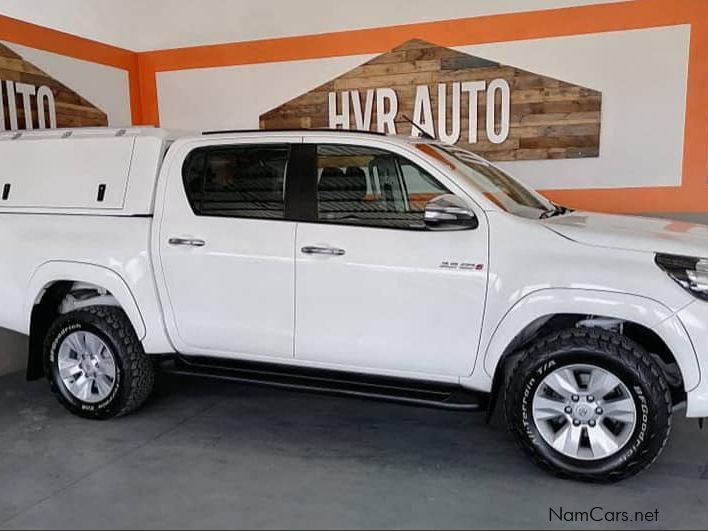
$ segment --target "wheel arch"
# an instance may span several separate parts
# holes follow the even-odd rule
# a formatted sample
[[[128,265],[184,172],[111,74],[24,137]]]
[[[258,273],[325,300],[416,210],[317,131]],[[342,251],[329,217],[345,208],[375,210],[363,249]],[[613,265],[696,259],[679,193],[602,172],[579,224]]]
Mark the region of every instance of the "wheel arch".
[[[582,321],[596,321],[587,326],[602,326],[601,320],[615,320],[626,324],[622,333],[662,359],[665,372],[671,370],[671,361],[676,363],[683,393],[695,388],[700,382],[701,377],[697,354],[687,333],[674,311],[653,299],[622,293],[575,289],[546,289],[529,294],[517,302],[504,316],[494,331],[484,350],[483,363],[484,372],[492,378],[492,394],[496,393],[503,385],[508,360],[526,344],[535,338],[559,329],[576,326]]]
[[[46,331],[59,313],[59,306],[78,284],[85,290],[94,287],[97,292],[96,298],[87,299],[95,304],[100,300],[100,304],[118,306],[125,312],[140,341],[145,337],[147,329],[137,304],[127,284],[115,271],[100,265],[65,261],[51,261],[43,264],[34,272],[29,282],[28,297],[25,304],[26,326],[29,336],[29,353],[27,371],[28,379],[33,380],[43,376],[42,345]]]

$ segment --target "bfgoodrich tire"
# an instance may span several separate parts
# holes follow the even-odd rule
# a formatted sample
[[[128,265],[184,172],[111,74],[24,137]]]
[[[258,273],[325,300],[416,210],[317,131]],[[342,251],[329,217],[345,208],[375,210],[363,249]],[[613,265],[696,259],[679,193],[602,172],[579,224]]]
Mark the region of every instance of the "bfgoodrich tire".
[[[666,444],[670,433],[672,404],[668,386],[656,363],[640,346],[618,334],[595,328],[574,328],[555,333],[539,340],[522,353],[512,371],[506,393],[505,406],[508,426],[522,447],[540,467],[560,477],[593,482],[614,482],[636,474],[650,466],[658,457]]]
[[[53,323],[44,341],[44,353],[45,369],[52,390],[62,405],[75,415],[91,419],[106,419],[125,415],[140,407],[150,397],[155,381],[153,364],[145,354],[128,318],[120,308],[108,306],[91,306],[62,315]]]

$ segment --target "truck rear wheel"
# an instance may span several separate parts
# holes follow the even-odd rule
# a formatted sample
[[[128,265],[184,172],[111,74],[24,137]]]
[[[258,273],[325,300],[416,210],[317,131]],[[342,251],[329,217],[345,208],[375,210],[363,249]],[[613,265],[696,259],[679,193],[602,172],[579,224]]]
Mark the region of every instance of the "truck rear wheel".
[[[540,340],[523,352],[511,374],[505,401],[507,423],[522,447],[538,465],[558,476],[591,482],[613,482],[634,475],[651,465],[663,450],[670,433],[672,406],[669,388],[656,363],[640,346],[618,334],[595,328],[574,328],[552,334]]]
[[[120,308],[109,306],[91,306],[62,315],[51,326],[44,343],[45,373],[49,380],[52,391],[63,405],[73,414],[89,419],[106,419],[124,415],[133,411],[142,405],[151,393],[155,380],[153,364],[146,355],[127,316]]]

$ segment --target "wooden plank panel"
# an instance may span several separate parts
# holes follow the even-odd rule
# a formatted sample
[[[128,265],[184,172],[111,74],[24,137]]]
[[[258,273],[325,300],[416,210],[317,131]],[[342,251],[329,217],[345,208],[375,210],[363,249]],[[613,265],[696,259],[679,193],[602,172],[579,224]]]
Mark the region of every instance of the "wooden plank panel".
[[[0,44],[0,80],[27,83],[33,85],[38,89],[42,86],[48,87],[51,91],[55,101],[57,127],[107,126],[108,122],[106,113],[92,104],[80,95],[59,81],[51,77],[45,72],[25,60],[6,46]],[[22,98],[16,94],[16,110],[18,117],[18,124],[21,128],[25,128],[25,114]],[[10,129],[7,95],[5,83],[1,92],[5,118],[4,128]],[[38,127],[36,97],[31,97],[31,115],[33,127]]]
[[[342,92],[357,90],[363,108],[367,90],[390,88],[396,92],[398,108],[395,124],[398,133],[408,134],[412,127],[402,116],[413,117],[417,87],[427,85],[436,133],[442,119],[445,131],[452,131],[453,109],[453,82],[483,81],[487,84],[495,79],[504,79],[508,84],[510,92],[508,137],[498,145],[487,138],[487,95],[484,90],[477,94],[477,143],[468,144],[469,100],[467,93],[460,93],[460,146],[471,149],[493,160],[526,160],[599,156],[601,109],[601,92],[508,65],[437,46],[415,38],[384,54],[380,55],[319,87],[289,101],[263,114],[260,118],[261,128],[308,127],[327,127],[329,123],[328,93],[335,92],[338,113],[342,112]],[[495,131],[501,130],[501,102],[498,95],[494,105]],[[441,83],[445,88],[445,104],[443,110],[438,107],[438,87]],[[378,111],[375,97],[370,128],[376,129]],[[350,127],[355,128],[353,104],[350,100]]]
[[[434,59],[430,60],[423,60],[391,63],[376,65],[364,65],[348,73],[342,75],[339,79],[354,79],[403,74],[407,74],[419,72],[435,72],[440,70],[441,65],[439,59]]]
[[[360,89],[375,88],[401,86],[405,87],[410,85],[427,84],[433,83],[435,76],[435,72],[414,72],[416,73],[384,75],[378,76],[338,78],[334,83],[334,90],[341,90]]]

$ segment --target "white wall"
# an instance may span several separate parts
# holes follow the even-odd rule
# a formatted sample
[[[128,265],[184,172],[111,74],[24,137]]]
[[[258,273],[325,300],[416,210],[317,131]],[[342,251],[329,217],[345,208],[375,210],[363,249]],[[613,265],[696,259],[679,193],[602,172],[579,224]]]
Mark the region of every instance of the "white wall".
[[[533,186],[541,189],[562,188],[656,186],[678,185],[681,181],[689,37],[689,25],[660,28],[459,47],[462,51],[601,91],[603,99],[600,158],[510,162],[503,165]],[[158,73],[158,89],[161,124],[170,128],[204,130],[209,129],[258,128],[260,114],[357,66],[374,56],[366,55],[337,58]]]
[[[677,186],[681,184],[683,155],[690,25],[650,29],[462,47],[460,51],[485,57],[601,91],[602,95],[601,145],[599,158],[532,161],[523,161],[501,164],[540,189],[611,187]]]
[[[157,73],[158,97],[161,126],[168,128],[195,130],[222,129],[258,129],[260,114],[360,65],[374,56],[369,54],[329,59],[305,60],[243,66],[162,72]]]
[[[0,0],[0,13],[96,40],[139,51],[327,32],[457,18],[623,1],[619,0],[455,0],[433,1],[409,0],[363,0],[351,1],[335,0],[119,0]]]
[[[108,121],[110,126],[121,126],[132,125],[131,115],[129,87],[129,80],[127,71],[56,54],[7,42],[0,41],[5,45],[31,63],[76,92],[100,109],[108,114]]]

